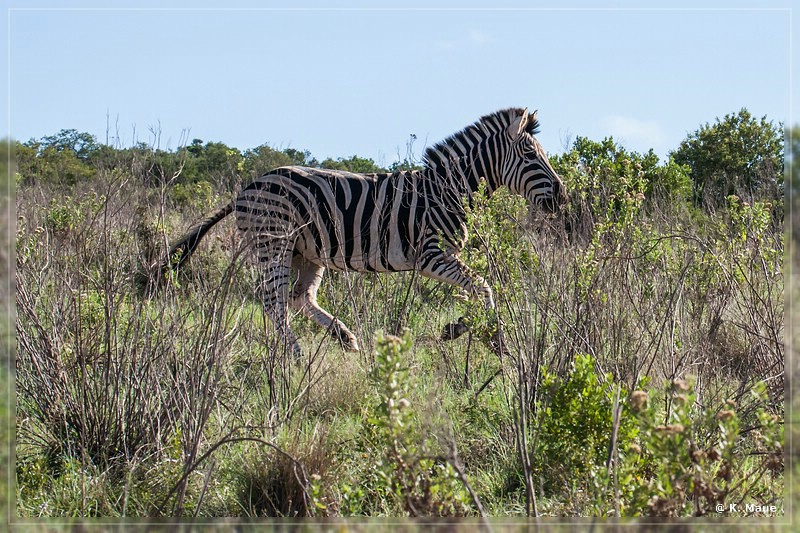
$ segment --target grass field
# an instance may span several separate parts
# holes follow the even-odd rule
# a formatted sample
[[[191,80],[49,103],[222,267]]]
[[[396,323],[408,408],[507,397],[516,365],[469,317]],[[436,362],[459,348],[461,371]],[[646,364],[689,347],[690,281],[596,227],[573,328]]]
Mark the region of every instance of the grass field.
[[[156,283],[154,266],[163,260],[168,242],[228,195],[218,190],[204,206],[171,196],[168,185],[145,185],[132,169],[111,168],[65,191],[29,183],[17,189],[16,278],[16,513],[21,517],[342,517],[346,516],[587,517],[783,516],[784,510],[784,237],[782,208],[767,201],[749,203],[733,196],[715,213],[701,211],[628,177],[587,185],[595,177],[585,170],[563,171],[573,202],[556,218],[529,212],[520,199],[501,193],[470,208],[471,240],[464,259],[493,284],[509,352],[502,360],[486,347],[493,328],[478,305],[463,301],[453,289],[409,273],[391,275],[328,273],[320,293],[321,303],[354,330],[362,345],[361,353],[347,353],[301,316],[292,319],[305,353],[297,362],[283,350],[253,290],[258,275],[229,220],[214,229],[185,270]],[[439,340],[443,326],[464,315],[472,332],[451,343]]]

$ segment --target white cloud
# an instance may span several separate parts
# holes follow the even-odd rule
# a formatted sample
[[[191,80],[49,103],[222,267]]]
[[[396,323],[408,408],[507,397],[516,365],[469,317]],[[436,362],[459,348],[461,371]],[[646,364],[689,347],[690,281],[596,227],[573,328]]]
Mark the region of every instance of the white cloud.
[[[642,120],[630,117],[615,115],[606,117],[604,124],[608,132],[614,139],[627,148],[637,151],[646,151],[650,148],[655,149],[657,153],[665,141],[665,134],[661,127],[657,122],[649,120]]]

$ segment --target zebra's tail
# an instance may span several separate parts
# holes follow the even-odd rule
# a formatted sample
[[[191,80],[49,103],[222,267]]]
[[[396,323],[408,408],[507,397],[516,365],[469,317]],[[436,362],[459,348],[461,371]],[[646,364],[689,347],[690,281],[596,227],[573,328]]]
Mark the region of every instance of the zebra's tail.
[[[231,213],[235,207],[235,200],[231,202],[189,228],[183,236],[171,246],[166,262],[161,266],[160,271],[162,273],[172,270],[177,270],[188,260],[195,250],[200,241],[213,226]]]

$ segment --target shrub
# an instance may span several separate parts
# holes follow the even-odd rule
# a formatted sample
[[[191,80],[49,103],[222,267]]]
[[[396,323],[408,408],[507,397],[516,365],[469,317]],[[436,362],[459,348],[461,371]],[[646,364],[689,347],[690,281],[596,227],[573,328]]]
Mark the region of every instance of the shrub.
[[[381,486],[376,489],[390,499],[406,514],[412,516],[459,516],[468,512],[467,499],[454,468],[439,452],[429,436],[420,439],[422,427],[409,399],[410,385],[405,367],[407,355],[411,345],[411,336],[407,333],[401,338],[379,334],[376,343],[376,358],[371,378],[378,392],[378,402],[376,412],[369,421],[372,427],[369,439],[371,448],[384,451],[374,466],[375,479]]]

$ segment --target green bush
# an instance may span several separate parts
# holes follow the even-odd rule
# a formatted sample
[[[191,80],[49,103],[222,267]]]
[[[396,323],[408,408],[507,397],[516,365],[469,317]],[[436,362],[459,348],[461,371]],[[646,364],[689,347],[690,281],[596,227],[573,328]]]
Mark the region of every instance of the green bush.
[[[775,482],[783,470],[783,421],[769,410],[764,383],[756,384],[741,406],[730,400],[716,412],[700,409],[691,385],[685,380],[676,380],[665,387],[647,393],[640,389],[629,393],[613,382],[610,374],[598,377],[593,358],[580,354],[567,375],[561,379],[545,372],[541,402],[537,406],[535,440],[536,476],[541,479],[545,495],[559,494],[562,508],[589,509],[592,516],[684,516],[718,514],[718,505],[723,505],[725,513],[738,514],[729,505],[736,502],[764,503],[763,487]],[[751,433],[741,433],[743,418],[747,419]],[[781,501],[770,499],[780,510]]]
[[[370,374],[378,395],[377,407],[369,422],[371,427],[369,439],[371,449],[382,450],[372,470],[373,480],[378,485],[371,487],[407,515],[414,516],[461,516],[468,512],[467,497],[451,464],[443,458],[430,436],[420,438],[422,425],[409,399],[411,385],[408,379],[407,362],[408,353],[411,347],[411,336],[407,331],[402,338],[377,334],[375,366]]]
[[[596,486],[598,478],[603,478],[613,461],[612,440],[617,449],[626,449],[638,436],[638,426],[631,416],[626,392],[614,383],[611,374],[597,376],[594,358],[585,354],[580,354],[575,357],[571,370],[562,379],[544,370],[541,382],[542,396],[536,407],[536,474],[543,479],[545,490],[550,493],[564,491],[571,494],[583,493],[601,497],[605,487]]]
[[[64,235],[76,229],[87,221],[91,221],[104,207],[105,198],[95,193],[89,193],[77,199],[67,196],[57,200],[51,200],[49,209],[45,215],[45,228],[58,235]]]
[[[625,480],[637,481],[637,490],[627,490],[627,515],[692,516],[724,514],[738,515],[748,512],[743,503],[764,505],[764,485],[770,485],[783,471],[783,423],[779,417],[769,412],[764,383],[759,383],[750,392],[743,406],[731,400],[716,411],[699,409],[692,385],[684,380],[676,380],[659,393],[665,400],[663,405],[658,397],[652,398],[635,412],[639,425],[639,443],[628,446],[629,455],[620,470],[625,473]],[[782,503],[773,492],[768,502],[776,506],[778,514],[782,513]],[[749,433],[741,432],[745,418],[751,424]]]
[[[722,119],[717,118],[713,124],[707,123],[689,135],[671,155],[675,162],[687,166],[690,170],[693,183],[693,198],[695,203],[710,209],[715,209],[725,204],[725,198],[731,195],[738,195],[751,202],[765,199],[772,200],[778,198],[778,188],[783,184],[784,154],[784,136],[782,124],[775,125],[764,116],[757,120],[748,110],[743,108],[737,113],[726,114]]]

